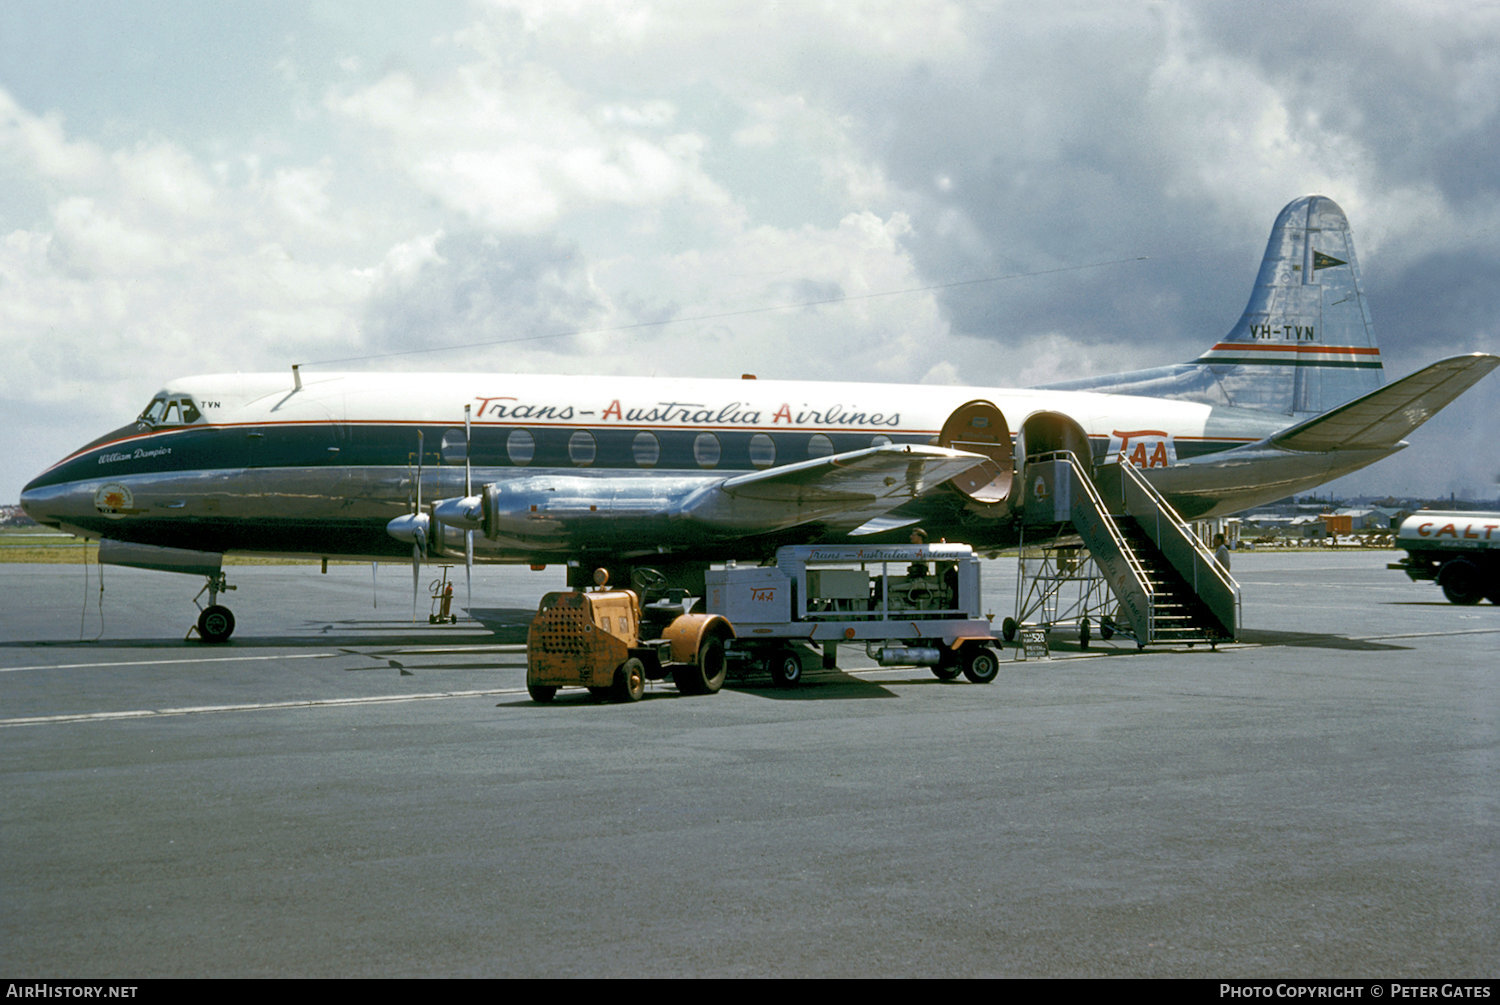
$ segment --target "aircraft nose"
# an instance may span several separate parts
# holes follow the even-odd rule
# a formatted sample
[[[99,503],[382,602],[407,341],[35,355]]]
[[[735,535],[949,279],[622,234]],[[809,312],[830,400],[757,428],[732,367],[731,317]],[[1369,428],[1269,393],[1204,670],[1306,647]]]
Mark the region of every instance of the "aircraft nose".
[[[29,518],[39,523],[47,523],[44,501],[45,493],[33,482],[24,487],[20,496],[20,506]]]
[[[93,508],[92,493],[68,481],[55,482],[44,476],[33,480],[23,488],[19,500],[22,510],[33,520],[40,524],[55,526],[78,515],[90,513]]]

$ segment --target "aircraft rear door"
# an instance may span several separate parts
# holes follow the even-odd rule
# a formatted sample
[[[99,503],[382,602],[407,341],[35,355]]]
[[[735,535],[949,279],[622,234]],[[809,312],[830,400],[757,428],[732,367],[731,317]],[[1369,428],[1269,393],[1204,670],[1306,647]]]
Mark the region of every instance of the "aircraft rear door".
[[[997,515],[1008,511],[1014,472],[1013,448],[1008,424],[997,406],[987,400],[973,400],[962,405],[949,415],[939,435],[938,443],[941,447],[981,454],[989,461],[953,479],[951,484],[971,500],[970,508]]]

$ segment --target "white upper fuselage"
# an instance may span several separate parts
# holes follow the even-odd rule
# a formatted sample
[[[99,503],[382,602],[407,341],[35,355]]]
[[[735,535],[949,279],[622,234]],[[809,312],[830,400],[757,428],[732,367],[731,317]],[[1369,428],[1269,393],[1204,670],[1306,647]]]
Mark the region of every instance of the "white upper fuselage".
[[[194,376],[170,381],[165,393],[192,395],[209,424],[317,422],[432,424],[462,425],[466,405],[475,424],[512,427],[549,426],[750,431],[867,432],[873,435],[936,435],[952,410],[965,401],[984,398],[998,405],[1014,431],[1035,411],[1058,411],[1077,421],[1089,437],[1106,437],[1119,430],[1154,428],[1188,439],[1205,437],[1212,407],[1199,403],[1088,392],[843,382],[449,373],[305,374],[297,391],[289,373]],[[1257,428],[1245,430],[1239,439],[1254,441],[1288,420],[1246,413]]]

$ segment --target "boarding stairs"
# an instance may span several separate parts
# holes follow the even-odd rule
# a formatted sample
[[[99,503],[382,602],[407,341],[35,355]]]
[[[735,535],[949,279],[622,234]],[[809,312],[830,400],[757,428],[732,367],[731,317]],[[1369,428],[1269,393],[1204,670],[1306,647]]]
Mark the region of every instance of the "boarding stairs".
[[[1087,646],[1093,624],[1105,640],[1118,633],[1140,645],[1215,645],[1235,639],[1240,621],[1240,589],[1175,511],[1132,464],[1101,465],[1094,479],[1072,453],[1064,451],[1028,458],[1025,469],[1026,503],[1023,512],[1021,578],[1015,624],[1051,626],[1072,621],[1078,625],[1081,644]],[[1075,600],[1061,599],[1072,590]]]

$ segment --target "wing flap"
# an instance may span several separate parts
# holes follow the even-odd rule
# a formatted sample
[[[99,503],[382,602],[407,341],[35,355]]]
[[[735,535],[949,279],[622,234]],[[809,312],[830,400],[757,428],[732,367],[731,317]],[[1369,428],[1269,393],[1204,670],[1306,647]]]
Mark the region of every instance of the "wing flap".
[[[1392,447],[1500,364],[1500,357],[1482,352],[1442,360],[1410,375],[1273,435],[1270,440],[1275,446],[1298,451],[1318,452],[1340,449],[1379,449]]]

